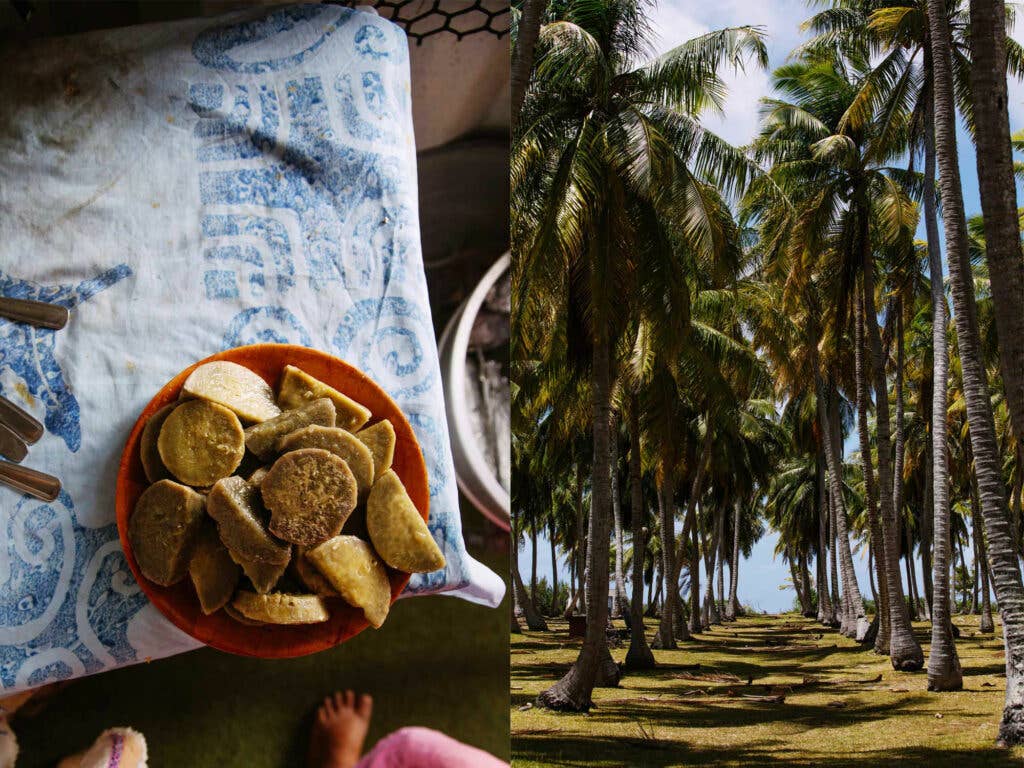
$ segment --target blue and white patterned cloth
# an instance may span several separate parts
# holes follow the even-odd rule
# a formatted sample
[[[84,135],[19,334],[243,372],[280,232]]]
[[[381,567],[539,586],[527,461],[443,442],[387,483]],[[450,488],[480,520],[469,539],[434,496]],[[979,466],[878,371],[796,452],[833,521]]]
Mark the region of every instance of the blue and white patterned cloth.
[[[315,4],[43,41],[0,53],[0,295],[55,301],[72,309],[69,327],[56,333],[0,320],[0,392],[38,415],[48,432],[24,462],[61,476],[65,487],[56,503],[44,503],[0,488],[0,694],[195,648],[148,603],[126,567],[114,523],[114,486],[121,447],[136,416],[161,385],[189,363],[224,348],[264,341],[299,343],[335,353],[372,375],[406,411],[423,447],[430,478],[432,532],[449,559],[446,571],[413,577],[406,594],[449,593],[494,606],[502,597],[502,581],[467,555],[462,537],[435,343],[420,252],[407,42],[401,30],[371,13]]]

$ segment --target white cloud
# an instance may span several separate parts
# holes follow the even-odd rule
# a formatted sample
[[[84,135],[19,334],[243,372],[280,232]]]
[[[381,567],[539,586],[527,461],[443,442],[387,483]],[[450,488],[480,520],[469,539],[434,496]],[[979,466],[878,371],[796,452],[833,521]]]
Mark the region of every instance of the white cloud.
[[[729,73],[725,78],[730,90],[724,116],[706,115],[705,125],[733,143],[746,143],[755,135],[758,123],[758,100],[769,93],[770,69],[781,65],[804,37],[798,27],[814,13],[803,0],[769,0],[755,4],[745,0],[718,0],[705,4],[696,4],[689,0],[660,0],[650,16],[655,35],[654,46],[657,53],[661,54],[684,41],[717,28],[744,24],[761,26],[766,30],[770,61],[769,71],[762,71],[753,66],[744,73]],[[1011,78],[1008,83],[1010,121],[1012,131],[1024,129],[1024,82]],[[1018,12],[1011,35],[1018,42],[1024,42],[1024,12]]]
[[[727,26],[754,25],[763,27],[766,33],[771,68],[782,64],[800,39],[799,26],[809,14],[804,0],[779,0],[754,5],[744,0],[719,0],[715,3],[697,6],[687,0],[662,0],[650,16],[656,36],[656,48],[659,54],[686,40],[709,31]],[[769,92],[770,71],[765,71],[752,64],[744,72],[730,72],[724,77],[730,91],[723,115],[707,114],[704,123],[707,128],[736,144],[746,144],[756,135],[759,121],[759,99]]]
[[[683,3],[678,0],[662,2],[651,16],[651,24],[654,34],[654,45],[656,56],[664,53],[683,42],[710,31],[710,27],[706,24],[699,22],[692,14],[694,10],[683,10]]]

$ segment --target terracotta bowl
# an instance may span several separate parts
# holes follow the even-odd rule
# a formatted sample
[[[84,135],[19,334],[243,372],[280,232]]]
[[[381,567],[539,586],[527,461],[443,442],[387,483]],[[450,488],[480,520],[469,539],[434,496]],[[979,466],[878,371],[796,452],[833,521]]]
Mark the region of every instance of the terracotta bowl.
[[[234,621],[221,610],[209,616],[203,614],[189,578],[171,587],[162,587],[146,579],[139,570],[127,536],[128,523],[138,498],[148,484],[140,459],[141,432],[148,418],[163,406],[176,400],[188,375],[200,364],[218,360],[235,362],[254,371],[276,389],[280,373],[286,364],[292,364],[365,405],[373,414],[371,422],[385,418],[390,420],[396,432],[396,445],[393,465],[425,522],[429,513],[429,491],[427,473],[421,450],[411,427],[401,410],[381,388],[361,372],[340,359],[313,349],[286,344],[259,344],[226,350],[198,362],[181,372],[163,387],[143,410],[130,433],[123,451],[116,484],[116,515],[121,544],[133,574],[150,601],[177,627],[206,645],[240,655],[268,658],[294,657],[324,650],[347,640],[369,626],[361,611],[336,598],[328,600],[330,619],[325,623],[296,626],[247,626]],[[388,569],[393,603],[409,581],[409,574]]]

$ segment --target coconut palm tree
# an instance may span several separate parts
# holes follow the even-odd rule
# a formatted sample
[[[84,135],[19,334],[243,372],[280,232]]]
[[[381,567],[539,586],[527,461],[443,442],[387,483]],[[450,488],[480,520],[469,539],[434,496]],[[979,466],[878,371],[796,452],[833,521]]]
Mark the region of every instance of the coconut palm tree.
[[[864,346],[868,355],[876,416],[878,467],[878,500],[881,541],[880,557],[889,599],[890,659],[897,670],[919,669],[924,658],[912,632],[901,583],[898,556],[898,527],[893,504],[893,466],[886,368],[875,302],[876,254],[911,235],[914,213],[903,185],[915,182],[906,172],[887,164],[903,150],[902,134],[885,122],[869,122],[855,128],[842,120],[871,70],[869,61],[852,52],[839,59],[829,52],[807,51],[801,58],[776,70],[772,81],[781,98],[766,99],[764,128],[755,145],[760,156],[773,160],[772,174],[785,189],[799,183],[805,189],[792,230],[795,246],[823,261],[816,267],[831,275],[837,319],[841,321],[850,302],[863,301]]]
[[[932,54],[926,0],[901,3],[883,2],[867,3],[839,0],[808,23],[820,35],[814,44],[874,47],[874,52],[886,51],[862,90],[857,105],[846,117],[853,122],[878,114],[910,113],[912,143],[923,149],[925,161],[924,207],[930,262],[941,267],[936,210],[931,190],[935,164]],[[951,88],[969,126],[975,118],[967,72],[978,75],[971,63],[972,51],[980,46],[990,80],[995,56],[1002,49],[1006,54],[995,82],[985,84],[979,93],[991,94],[990,106],[997,106],[999,92],[1006,94],[1005,71],[1020,72],[1021,50],[1001,26],[986,25],[993,44],[979,42],[974,25],[958,2],[946,2],[941,9],[949,32],[949,52],[952,63]],[[947,473],[944,444],[933,440],[933,458],[944,457],[940,466],[935,466],[933,504],[940,515],[948,515]],[[946,671],[935,673],[934,685],[939,689],[947,678],[955,688],[960,687],[959,673],[950,666],[955,651],[940,646],[937,659],[942,659]],[[945,376],[946,348],[939,340],[945,326],[935,327],[935,347],[943,353],[936,360],[936,374]],[[944,432],[945,409],[943,403],[933,404],[932,433]],[[1016,264],[1009,265],[1015,277],[1004,285],[1007,295],[1020,285],[1021,264],[1018,252]],[[926,567],[925,594],[932,592],[927,564],[931,537],[926,535],[921,545]],[[989,166],[982,175],[991,184],[997,184],[998,175]],[[995,148],[1004,160],[1009,154],[1007,137]],[[1022,323],[1019,299],[1015,316],[1004,319],[1008,328],[1013,322]],[[990,16],[1002,11],[1002,3],[986,2]],[[943,646],[951,634],[940,627],[938,638]],[[935,575],[946,579],[949,571],[936,565]],[[988,152],[977,152],[978,162],[988,164]],[[926,515],[926,533],[930,533],[933,521]],[[1019,346],[1019,330],[1013,334],[1013,345]],[[937,291],[934,300],[944,302],[944,297]],[[945,394],[940,380],[935,390]],[[1013,300],[1008,297],[1006,306],[1013,307]],[[933,281],[939,273],[932,269]],[[1012,237],[1001,242],[1014,243]]]
[[[1015,435],[1019,441],[1024,439],[1024,261],[1021,250],[1015,179],[1008,111],[1007,70],[1018,76],[1024,73],[1020,46],[1007,35],[1007,9],[1004,0],[970,0],[971,33],[970,37],[971,60],[970,75],[979,188],[987,243],[986,254],[990,271],[1001,278],[991,285],[996,324],[999,336],[1003,386]]]
[[[780,466],[770,483],[765,508],[767,518],[780,534],[775,553],[788,560],[793,571],[794,584],[804,615],[815,615],[812,607],[809,582],[806,565],[818,540],[818,487],[819,477],[817,461],[814,455],[803,454],[795,457]]]
[[[629,463],[632,539],[633,550],[632,559],[632,591],[630,605],[630,645],[626,655],[624,667],[631,670],[651,668],[655,666],[655,659],[644,634],[643,614],[644,552],[646,548],[644,520],[645,520],[641,474],[641,437],[639,419],[640,401],[635,394],[630,396],[628,411],[629,415],[630,448]]]
[[[517,22],[513,26],[513,48],[511,70],[511,129],[513,133],[517,132],[520,114],[534,63],[534,53],[544,12],[547,6],[547,0],[522,0],[520,12],[516,14]]]
[[[983,514],[994,586],[1002,617],[1006,658],[1007,695],[999,733],[1001,741],[1014,744],[1024,741],[1024,593],[1007,506],[986,375],[981,358],[977,312],[968,256],[967,230],[957,161],[950,33],[944,7],[934,0],[929,0],[928,13],[935,91],[935,138],[952,293],[965,400],[980,503]]]
[[[613,540],[615,548],[614,569],[614,588],[612,597],[611,614],[612,618],[621,618],[627,602],[626,592],[624,582],[624,545],[620,480],[620,445],[621,441],[620,428],[620,414],[617,410],[613,417],[612,440],[612,468],[611,489],[613,505]]]
[[[886,546],[892,546],[884,537],[878,510],[878,492],[876,487],[872,460],[871,437],[868,421],[868,392],[867,377],[864,372],[864,304],[861,296],[853,299],[854,309],[854,347],[856,390],[856,403],[865,504],[868,518],[873,563],[877,572],[876,616],[877,629],[874,646],[876,652],[887,656],[890,652],[891,619],[889,585],[887,574],[888,563],[884,555]]]
[[[934,188],[930,181],[935,178],[935,138],[933,129],[925,132],[925,184],[923,198],[927,231],[929,274],[931,284],[933,372],[931,427],[931,462],[933,507],[931,528],[932,532],[932,564],[931,642],[927,670],[929,690],[938,691],[960,690],[962,686],[962,672],[954,641],[950,609],[950,511],[947,439],[947,413],[949,344],[947,335],[949,316],[943,284],[943,267],[938,242],[937,220]],[[928,125],[933,125],[932,106],[928,106]]]
[[[704,107],[720,105],[725,90],[717,70],[724,64],[742,65],[751,57],[763,63],[767,57],[759,31],[748,28],[724,30],[699,37],[646,64],[648,26],[641,4],[630,0],[572,0],[563,19],[541,28],[534,78],[527,91],[512,164],[512,237],[516,255],[512,274],[519,307],[512,328],[526,355],[588,367],[593,451],[587,557],[587,632],[579,656],[566,675],[537,698],[540,706],[577,711],[590,709],[592,690],[606,656],[608,557],[611,521],[610,431],[613,393],[621,362],[615,353],[638,306],[655,296],[679,310],[669,332],[686,325],[687,286],[667,233],[671,231],[696,252],[713,250],[719,227],[705,215],[706,180],[735,185],[745,182],[753,167],[742,154],[702,129],[696,118]]]
[[[823,357],[819,347],[834,356],[838,345],[823,342],[822,311],[821,281],[813,275],[805,280],[804,261],[792,235],[785,232],[792,214],[777,196],[761,197],[759,188],[752,191],[745,202],[748,212],[760,219],[758,251],[762,254],[764,280],[745,283],[744,321],[751,330],[753,343],[770,362],[776,384],[775,396],[801,408],[787,408],[794,414],[807,407],[810,420],[803,428],[790,417],[790,428],[803,444],[811,440],[824,467],[827,492],[826,501],[820,512],[831,535],[833,586],[842,583],[842,597],[836,596],[834,607],[843,634],[854,636],[864,610],[850,547],[842,482],[840,396],[831,378],[837,361],[832,357]],[[792,175],[781,174],[778,178],[788,198],[799,204],[807,188]]]

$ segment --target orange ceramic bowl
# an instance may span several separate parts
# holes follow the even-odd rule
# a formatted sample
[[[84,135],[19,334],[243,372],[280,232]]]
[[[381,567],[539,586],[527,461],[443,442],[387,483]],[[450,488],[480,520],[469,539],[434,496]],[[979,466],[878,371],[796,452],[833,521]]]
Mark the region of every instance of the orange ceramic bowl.
[[[188,375],[200,364],[218,360],[235,362],[254,371],[276,389],[281,371],[287,363],[294,365],[368,407],[373,414],[371,422],[384,418],[390,420],[396,432],[396,448],[392,467],[401,479],[424,520],[429,518],[429,491],[427,473],[421,450],[411,427],[401,410],[381,388],[361,372],[340,359],[313,349],[286,344],[259,344],[226,350],[198,362],[181,372],[163,387],[142,411],[129,436],[122,454],[116,485],[116,516],[121,543],[128,563],[137,581],[151,602],[177,627],[206,645],[240,655],[268,658],[294,657],[324,650],[345,641],[369,626],[361,611],[337,599],[328,599],[329,621],[318,624],[291,626],[249,626],[238,623],[221,611],[208,615],[203,614],[189,578],[171,587],[162,587],[146,579],[140,571],[127,536],[128,523],[138,498],[148,484],[140,459],[141,432],[148,418],[163,406],[176,400]],[[409,574],[388,569],[393,603],[409,581]]]

